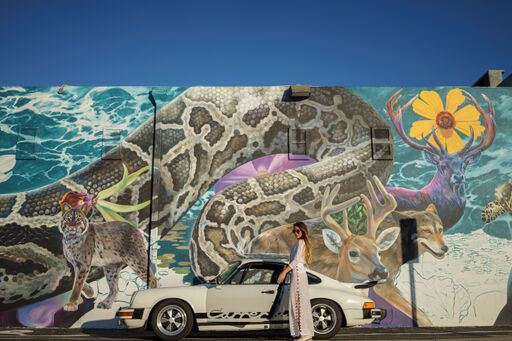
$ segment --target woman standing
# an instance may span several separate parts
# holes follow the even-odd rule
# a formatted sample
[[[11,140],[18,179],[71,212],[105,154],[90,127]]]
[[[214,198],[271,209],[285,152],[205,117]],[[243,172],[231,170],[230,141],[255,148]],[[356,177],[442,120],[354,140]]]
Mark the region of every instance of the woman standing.
[[[288,272],[292,271],[292,275],[289,296],[289,322],[291,335],[295,338],[300,337],[299,341],[311,340],[314,335],[312,312],[308,289],[308,279],[306,271],[306,263],[310,263],[312,259],[311,250],[311,245],[308,237],[306,225],[302,222],[298,222],[293,225],[293,232],[297,240],[292,249],[290,255],[290,263],[280,274],[278,278],[278,283],[283,283]]]

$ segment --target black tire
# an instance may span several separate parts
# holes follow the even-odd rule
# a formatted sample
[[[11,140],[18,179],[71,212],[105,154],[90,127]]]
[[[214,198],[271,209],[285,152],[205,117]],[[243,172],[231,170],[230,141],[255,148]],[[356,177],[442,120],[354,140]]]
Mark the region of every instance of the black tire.
[[[313,318],[313,325],[316,339],[328,339],[337,334],[343,324],[344,316],[338,305],[334,302],[326,299],[313,299],[311,303]]]
[[[194,325],[194,317],[193,312],[189,305],[180,300],[170,299],[161,302],[155,306],[150,316],[150,324],[155,334],[161,339],[167,341],[176,341],[188,336]]]

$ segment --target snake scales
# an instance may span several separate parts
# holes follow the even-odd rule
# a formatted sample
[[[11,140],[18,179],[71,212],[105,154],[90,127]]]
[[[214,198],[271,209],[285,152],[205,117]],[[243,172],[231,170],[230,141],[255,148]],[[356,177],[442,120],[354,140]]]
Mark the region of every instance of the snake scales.
[[[391,172],[393,160],[372,160],[369,128],[388,126],[384,119],[368,104],[344,88],[313,88],[310,98],[299,101],[283,101],[284,87],[218,88],[195,87],[190,89],[157,112],[155,174],[154,184],[159,196],[154,205],[153,224],[163,236],[194,203],[203,194],[221,177],[236,167],[261,156],[288,152],[288,130],[291,125],[307,130],[308,155],[319,162],[312,165],[257,177],[235,185],[216,195],[203,209],[193,232],[190,251],[192,267],[197,276],[208,277],[216,275],[226,263],[243,254],[248,242],[262,231],[284,224],[319,216],[319,201],[326,186],[341,184],[343,190],[335,203],[359,194],[365,190],[364,179],[376,173],[385,184]],[[112,153],[121,152],[122,160],[99,160],[83,169],[53,184],[28,192],[0,196],[0,308],[5,309],[40,300],[71,289],[72,281],[71,270],[62,253],[61,236],[56,226],[60,215],[58,201],[70,189],[94,195],[122,179],[123,162],[131,173],[151,163],[153,123],[150,118],[126,138]],[[111,200],[121,204],[135,204],[150,197],[151,174],[147,173]],[[149,223],[149,207],[130,214],[129,218],[145,230]],[[101,278],[102,274],[98,270],[89,276],[93,279]],[[96,211],[90,219],[100,219]]]

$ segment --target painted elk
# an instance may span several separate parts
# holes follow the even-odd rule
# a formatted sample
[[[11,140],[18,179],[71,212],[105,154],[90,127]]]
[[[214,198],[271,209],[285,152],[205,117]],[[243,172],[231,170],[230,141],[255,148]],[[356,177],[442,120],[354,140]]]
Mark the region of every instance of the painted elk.
[[[332,191],[328,187],[323,196],[321,212],[322,219],[325,225],[318,221],[309,224],[308,232],[313,250],[313,261],[310,265],[311,269],[343,282],[363,282],[369,280],[386,280],[388,276],[388,271],[381,261],[379,253],[389,249],[395,242],[401,230],[397,227],[388,228],[377,235],[377,229],[386,216],[396,208],[396,201],[386,190],[378,178],[374,177],[375,184],[378,190],[378,196],[371,182],[367,181],[370,199],[364,194],[339,204],[332,204],[340,189],[339,185],[335,186]],[[265,253],[288,254],[295,241],[288,224],[265,232],[256,237],[249,247],[248,253]],[[349,230],[347,208],[361,201],[365,207],[367,214],[367,232],[363,235],[352,234]],[[343,211],[343,220],[341,226],[332,218],[331,214]],[[326,224],[330,229],[325,228]]]
[[[465,96],[475,107],[482,116],[485,124],[485,131],[479,142],[474,145],[474,130],[470,127],[470,136],[468,141],[458,153],[449,154],[437,137],[434,126],[432,133],[435,145],[422,136],[424,144],[419,144],[411,140],[405,132],[402,123],[402,115],[418,96],[416,96],[402,106],[396,107],[401,97],[399,90],[389,98],[386,105],[388,114],[398,134],[404,142],[413,148],[422,151],[426,160],[436,166],[437,170],[434,177],[428,185],[419,190],[414,190],[397,187],[386,187],[387,191],[393,195],[397,202],[397,211],[412,210],[425,210],[429,204],[435,204],[445,229],[455,225],[463,214],[466,203],[465,184],[465,171],[467,166],[478,161],[481,153],[491,145],[495,137],[496,128],[493,105],[486,96],[482,95],[489,111],[484,110],[473,96],[466,91],[462,91]]]

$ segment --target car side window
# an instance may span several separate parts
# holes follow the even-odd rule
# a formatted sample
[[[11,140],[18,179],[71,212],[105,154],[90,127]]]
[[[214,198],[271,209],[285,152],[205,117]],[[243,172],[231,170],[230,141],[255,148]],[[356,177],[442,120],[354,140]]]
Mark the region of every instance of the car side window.
[[[242,280],[242,284],[277,284],[274,274],[276,273],[275,269],[261,268],[252,267],[247,270],[245,275]]]
[[[232,275],[223,283],[225,284],[238,285],[243,284],[241,285],[260,284],[277,284],[277,280],[279,275],[284,268],[284,264],[264,263],[255,263],[251,264],[247,264],[243,265]]]
[[[308,280],[308,284],[317,284],[321,283],[321,279],[318,277],[310,273],[307,273]],[[290,284],[291,278],[291,272],[290,272],[286,275],[284,283],[286,284]]]
[[[310,273],[307,273],[308,279],[308,284],[317,284],[321,283],[321,279],[318,277]]]
[[[241,268],[243,269],[239,269],[237,273],[231,278],[227,284],[240,284],[242,279],[243,278],[245,273],[247,269],[248,268]]]

